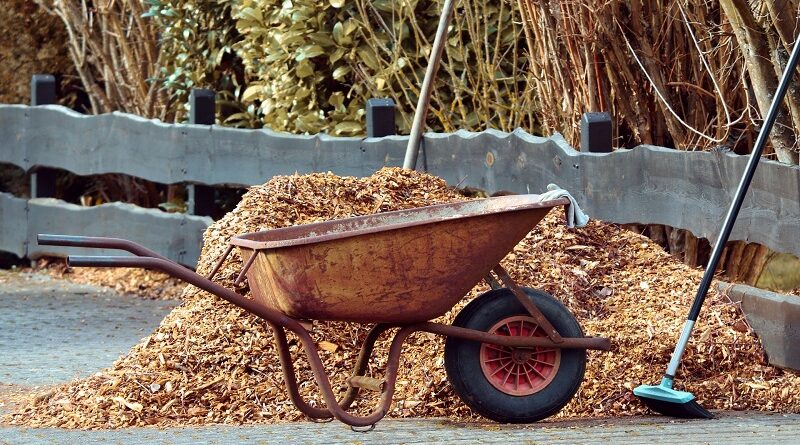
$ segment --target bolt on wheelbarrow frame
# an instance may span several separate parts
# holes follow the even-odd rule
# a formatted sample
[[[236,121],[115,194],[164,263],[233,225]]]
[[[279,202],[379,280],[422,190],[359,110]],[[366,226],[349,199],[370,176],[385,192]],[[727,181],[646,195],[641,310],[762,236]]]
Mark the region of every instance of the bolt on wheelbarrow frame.
[[[549,347],[553,348],[610,350],[609,339],[596,337],[562,338],[500,265],[496,263],[492,270],[520,301],[525,309],[545,330],[547,337],[517,337],[500,335],[427,321],[417,322],[378,322],[368,333],[359,353],[352,375],[348,380],[349,388],[341,401],[337,400],[313,339],[301,321],[273,308],[256,299],[250,299],[214,282],[131,241],[113,238],[54,235],[38,235],[39,245],[50,245],[118,249],[130,252],[137,256],[68,256],[68,265],[72,267],[129,267],[159,270],[217,296],[265,320],[273,331],[289,397],[297,408],[311,419],[329,419],[333,417],[353,427],[365,427],[373,425],[387,414],[393,398],[403,343],[412,334],[419,331],[504,347],[517,348]],[[300,395],[286,336],[286,330],[293,332],[299,339],[307,356],[326,408],[311,407]],[[380,335],[393,328],[399,328],[391,342],[384,379],[380,380],[364,376],[369,358]],[[348,413],[348,409],[358,396],[360,389],[369,389],[381,392],[381,398],[377,408],[368,416],[358,416]],[[364,217],[348,218],[364,226]],[[558,200],[547,206],[566,205],[565,200]],[[400,227],[389,233],[393,237],[407,227]],[[264,254],[254,248],[250,258]],[[451,219],[460,220],[464,215],[456,214]],[[405,223],[405,226],[415,226],[416,223]],[[249,283],[253,272],[247,274]],[[363,232],[352,237],[364,236]],[[313,240],[305,244],[315,245]],[[247,247],[239,246],[245,252]],[[212,273],[219,269],[218,265]]]

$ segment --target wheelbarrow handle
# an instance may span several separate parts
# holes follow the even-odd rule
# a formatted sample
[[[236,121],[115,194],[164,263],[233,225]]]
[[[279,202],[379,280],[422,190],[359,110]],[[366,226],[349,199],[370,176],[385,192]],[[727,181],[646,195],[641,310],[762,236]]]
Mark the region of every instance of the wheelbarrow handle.
[[[128,240],[118,238],[98,237],[62,235],[46,234],[37,234],[37,241],[39,245],[63,246],[87,248],[100,248],[122,250],[127,251],[141,257],[151,257],[170,261],[161,255],[136,243]]]
[[[111,267],[115,268],[124,267],[141,267],[141,264],[138,260],[143,257],[111,256],[97,256],[75,255],[69,255],[67,258],[67,265],[70,267]]]
[[[172,261],[160,258],[124,256],[93,256],[71,255],[66,258],[69,267],[109,267],[113,268],[126,267],[150,269],[155,269],[207,291],[268,321],[285,327],[299,335],[309,335],[300,323],[280,312],[273,310],[205,278],[195,272]]]

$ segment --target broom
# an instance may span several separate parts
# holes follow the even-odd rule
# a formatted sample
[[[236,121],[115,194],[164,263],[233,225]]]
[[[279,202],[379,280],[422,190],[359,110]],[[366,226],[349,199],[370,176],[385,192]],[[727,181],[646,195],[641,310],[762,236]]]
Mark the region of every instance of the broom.
[[[651,386],[642,385],[634,389],[633,393],[652,410],[668,416],[687,418],[713,418],[712,414],[697,403],[693,394],[673,389],[673,383],[681,358],[710,286],[724,247],[728,239],[760,159],[762,152],[774,123],[792,76],[797,66],[800,53],[800,42],[796,41],[763,125],[760,130],[752,153],[739,184],[731,206],[725,218],[722,229],[716,242],[687,319],[662,381],[659,385]]]

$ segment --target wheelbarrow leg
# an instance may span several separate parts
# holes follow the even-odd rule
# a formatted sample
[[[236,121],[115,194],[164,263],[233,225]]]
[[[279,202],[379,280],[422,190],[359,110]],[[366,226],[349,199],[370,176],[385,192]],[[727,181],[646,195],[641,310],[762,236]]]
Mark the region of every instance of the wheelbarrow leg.
[[[308,405],[299,393],[296,377],[286,335],[283,328],[272,323],[268,323],[274,334],[287,390],[292,401],[298,409],[311,419],[328,419],[334,417],[331,410],[316,408]],[[362,376],[366,370],[369,359],[374,349],[375,343],[382,334],[394,326],[386,324],[378,324],[369,331],[359,353],[354,370],[353,376]],[[357,398],[359,391],[358,387],[350,386],[342,400],[336,404],[343,410],[347,410]]]
[[[298,386],[291,356],[284,328],[268,321],[268,323],[275,337],[275,343],[277,347],[287,391],[293,404],[304,414],[312,420],[321,419],[331,419],[333,415],[330,410],[317,408],[308,405],[299,393]]]
[[[336,419],[353,427],[368,427],[374,425],[388,413],[394,393],[402,347],[405,340],[409,335],[419,330],[419,326],[413,325],[402,328],[395,334],[390,347],[385,374],[385,383],[378,406],[373,412],[366,416],[355,416],[346,412],[338,403],[330,385],[330,381],[324,368],[313,340],[307,331],[295,331],[299,338],[308,358],[316,381],[328,409]]]
[[[363,376],[367,369],[368,363],[374,349],[375,343],[382,334],[392,328],[393,326],[386,324],[378,324],[369,331],[361,348],[353,372],[352,377],[356,377]],[[347,410],[356,399],[359,393],[359,388],[355,386],[349,386],[345,395],[340,404],[343,409]]]

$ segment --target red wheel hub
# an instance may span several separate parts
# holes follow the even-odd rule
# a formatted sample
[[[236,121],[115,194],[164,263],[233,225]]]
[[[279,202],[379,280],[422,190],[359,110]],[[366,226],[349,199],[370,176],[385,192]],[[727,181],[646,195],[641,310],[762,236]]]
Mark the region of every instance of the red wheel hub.
[[[561,355],[561,349],[546,347],[524,348],[515,348],[486,344],[482,344],[480,351],[481,367],[484,375],[491,385],[503,393],[516,396],[527,396],[538,392],[547,387],[554,378],[559,368]],[[490,328],[488,332],[496,335],[530,337],[547,337],[546,332],[529,316],[513,316],[500,321]]]

